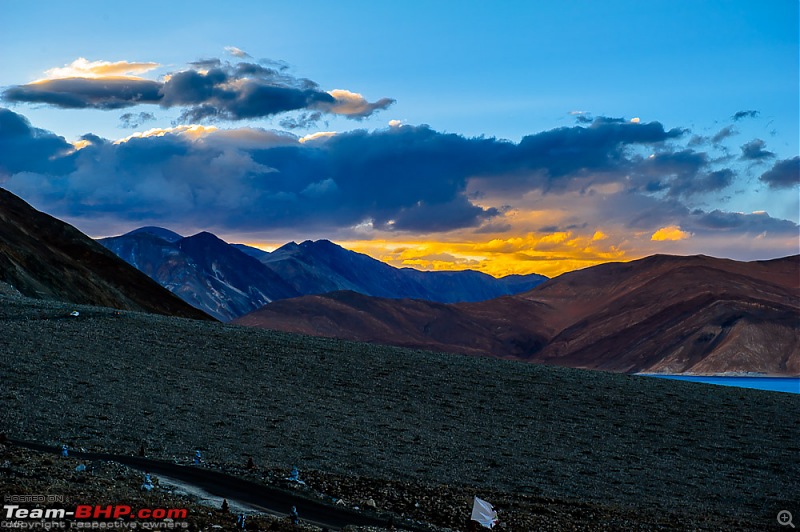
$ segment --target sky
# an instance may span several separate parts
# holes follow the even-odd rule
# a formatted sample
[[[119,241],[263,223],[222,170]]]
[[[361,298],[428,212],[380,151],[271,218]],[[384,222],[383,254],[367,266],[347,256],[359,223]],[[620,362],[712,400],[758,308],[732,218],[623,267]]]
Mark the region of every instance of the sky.
[[[761,260],[798,253],[800,207],[798,2],[794,0],[706,2],[680,1],[452,2],[238,2],[228,7],[215,2],[0,2],[0,185],[94,237],[117,235],[145,225],[163,226],[186,235],[207,229],[230,242],[243,242],[270,250],[290,241],[325,238],[395,265],[427,269],[475,269],[495,275],[538,273],[550,276],[604,262],[635,259],[656,253],[701,254],[744,260]]]

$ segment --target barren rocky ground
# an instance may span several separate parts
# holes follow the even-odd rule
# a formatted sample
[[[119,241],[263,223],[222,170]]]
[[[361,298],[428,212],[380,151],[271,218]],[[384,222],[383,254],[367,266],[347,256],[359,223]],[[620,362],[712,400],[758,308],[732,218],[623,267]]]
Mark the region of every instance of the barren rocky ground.
[[[202,450],[209,466],[271,482],[297,464],[307,479],[310,490],[358,505],[371,498],[379,509],[460,530],[474,494],[495,503],[508,530],[657,528],[710,529],[729,528],[758,530],[773,526],[779,509],[799,510],[800,396],[678,382],[344,342],[143,314],[30,300],[8,293],[0,298],[0,431],[14,438],[115,453],[135,453],[143,444],[151,457],[188,463],[196,447]],[[55,482],[65,474],[49,465],[34,477],[1,476],[3,493],[18,488],[19,478],[71,489]],[[243,468],[249,455],[258,465],[256,473]],[[38,464],[36,454],[23,459]]]

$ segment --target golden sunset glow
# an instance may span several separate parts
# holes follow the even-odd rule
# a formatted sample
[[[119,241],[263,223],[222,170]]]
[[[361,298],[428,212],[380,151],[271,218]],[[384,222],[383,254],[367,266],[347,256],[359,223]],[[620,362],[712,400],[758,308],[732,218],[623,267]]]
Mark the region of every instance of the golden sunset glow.
[[[193,140],[203,137],[211,133],[218,131],[218,128],[214,126],[192,125],[183,125],[179,126],[166,128],[153,128],[143,132],[137,132],[123,138],[114,141],[114,144],[121,144],[135,138],[160,137],[172,134],[185,136]]]
[[[84,58],[78,58],[70,64],[60,67],[47,70],[45,73],[47,80],[70,78],[89,78],[93,79],[113,77],[118,78],[127,78],[136,77],[135,75],[144,73],[161,66],[157,63],[153,62],[137,62],[119,61],[115,62],[103,61],[89,61]]]
[[[330,107],[333,113],[344,115],[357,115],[363,113],[368,106],[368,102],[361,94],[341,89],[335,89],[327,92],[337,101]]]
[[[537,273],[551,277],[570,271],[606,262],[629,260],[624,251],[614,246],[599,246],[592,237],[576,236],[569,232],[559,232],[548,234],[531,233],[517,237],[482,240],[425,241],[409,240],[371,240],[338,242],[345,248],[366,254],[397,267],[410,267],[423,270],[455,270],[472,269],[498,277],[511,274],[522,274]]]
[[[349,250],[362,253],[398,268],[408,267],[421,270],[448,271],[471,269],[499,277],[507,275],[536,273],[552,277],[570,271],[608,262],[632,260],[640,256],[630,256],[615,246],[599,246],[593,237],[574,236],[570,233],[559,232],[550,234],[529,234],[518,237],[472,241],[466,240],[438,241],[409,239],[349,240],[339,240],[334,242]],[[247,241],[246,245],[270,252],[282,246],[285,242]]]
[[[669,226],[661,228],[654,233],[651,238],[652,241],[675,241],[688,239],[693,235],[683,230],[678,226]]]
[[[301,143],[312,141],[319,139],[323,139],[335,136],[337,132],[315,132],[317,133],[310,134],[300,138],[299,141]]]
[[[91,143],[90,141],[83,139],[75,141],[70,143],[74,146],[74,150],[77,151],[82,149],[90,145]]]

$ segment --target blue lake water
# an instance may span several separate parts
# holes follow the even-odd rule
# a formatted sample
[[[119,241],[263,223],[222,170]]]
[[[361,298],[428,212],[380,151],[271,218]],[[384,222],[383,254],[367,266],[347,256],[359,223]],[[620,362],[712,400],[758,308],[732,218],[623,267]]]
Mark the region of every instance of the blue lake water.
[[[749,388],[778,392],[782,392],[800,394],[800,377],[762,377],[740,376],[733,377],[729,376],[693,376],[671,375],[639,374],[642,376],[654,377],[709,384]]]

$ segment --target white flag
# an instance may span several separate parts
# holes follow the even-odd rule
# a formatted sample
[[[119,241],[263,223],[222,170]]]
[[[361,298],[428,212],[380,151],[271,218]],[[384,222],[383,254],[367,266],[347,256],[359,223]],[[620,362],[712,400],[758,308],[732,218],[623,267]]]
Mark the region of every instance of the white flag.
[[[474,502],[472,511],[471,520],[475,521],[483,526],[491,529],[497,522],[497,513],[491,504],[477,497],[474,497]]]

